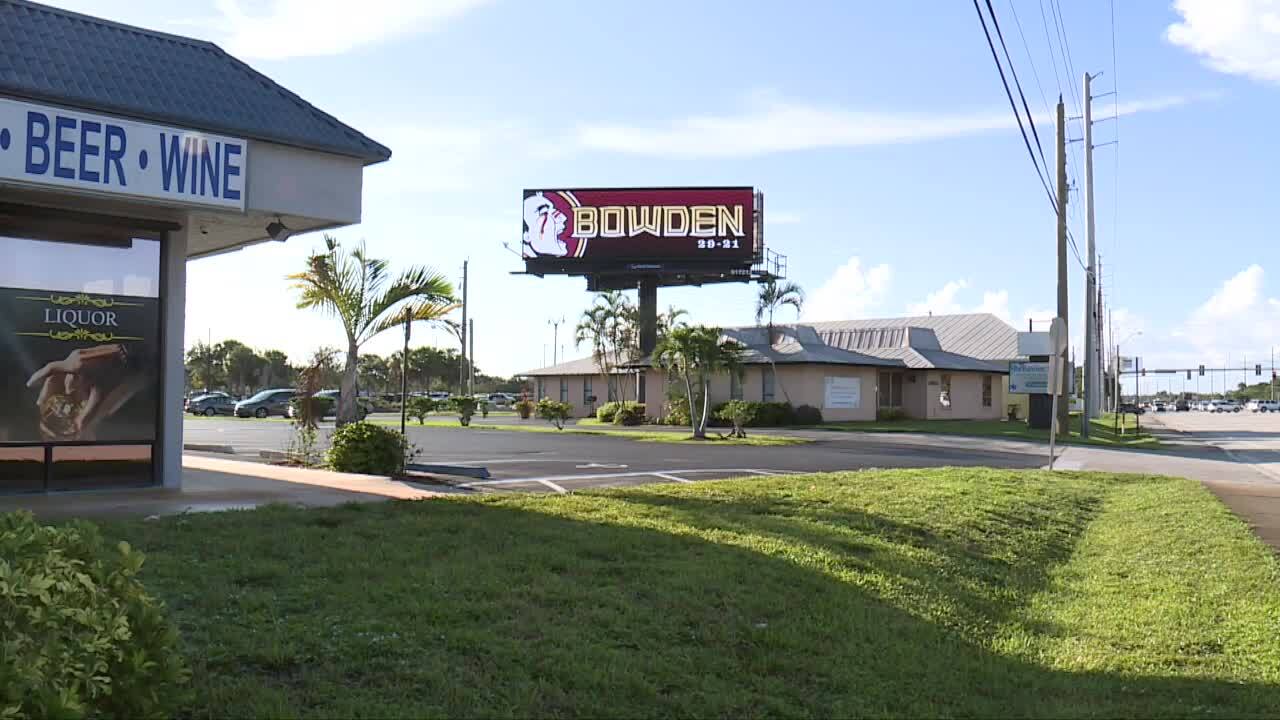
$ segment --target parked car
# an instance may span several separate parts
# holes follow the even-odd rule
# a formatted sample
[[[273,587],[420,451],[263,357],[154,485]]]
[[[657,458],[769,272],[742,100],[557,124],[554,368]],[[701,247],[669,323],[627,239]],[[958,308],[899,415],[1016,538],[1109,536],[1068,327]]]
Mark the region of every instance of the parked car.
[[[1126,414],[1143,415],[1147,411],[1141,406],[1134,403],[1120,403],[1118,410],[1121,414]]]
[[[514,396],[509,393],[504,393],[499,392],[488,394],[487,401],[493,406],[502,407],[506,407],[510,405],[514,402]]]
[[[1280,412],[1280,401],[1260,400],[1251,400],[1244,407],[1252,412]]]
[[[1213,402],[1213,412],[1219,413],[1230,412],[1240,412],[1241,408],[1240,404],[1231,400],[1217,400]]]
[[[1175,402],[1174,410],[1178,412],[1184,412],[1190,410],[1190,404],[1188,400],[1184,399],[1180,399]]]
[[[262,391],[247,399],[235,404],[235,415],[242,418],[249,417],[265,418],[273,415],[287,416],[290,402],[296,393],[295,389],[271,389]]]
[[[218,391],[209,391],[211,392],[197,393],[187,397],[184,401],[184,411],[189,410],[191,403],[198,399],[214,396],[218,396],[230,399],[234,402],[230,395],[224,392]]]
[[[434,391],[427,394],[427,396],[434,400],[439,401],[446,401],[450,399],[451,395],[449,392],[443,391]]]
[[[317,402],[318,419],[322,419],[336,415],[336,410],[341,390],[324,390],[316,393],[312,399]],[[374,409],[372,403],[364,397],[357,397],[357,415],[359,420],[364,420]],[[289,402],[285,415],[290,418],[296,417],[298,410],[298,402]]]
[[[234,415],[236,403],[227,394],[218,392],[201,395],[191,398],[186,404],[186,411],[194,415],[212,416],[219,415]]]

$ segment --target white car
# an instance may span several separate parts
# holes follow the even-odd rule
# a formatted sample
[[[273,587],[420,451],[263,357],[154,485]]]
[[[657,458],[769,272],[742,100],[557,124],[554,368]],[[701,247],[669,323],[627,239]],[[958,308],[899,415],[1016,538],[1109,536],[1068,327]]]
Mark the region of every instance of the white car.
[[[1260,400],[1252,400],[1246,405],[1246,409],[1256,413],[1260,412],[1264,413],[1269,412],[1280,412],[1280,401]]]
[[[1230,412],[1240,412],[1241,406],[1237,402],[1229,400],[1221,400],[1212,402],[1212,411],[1217,413]]]

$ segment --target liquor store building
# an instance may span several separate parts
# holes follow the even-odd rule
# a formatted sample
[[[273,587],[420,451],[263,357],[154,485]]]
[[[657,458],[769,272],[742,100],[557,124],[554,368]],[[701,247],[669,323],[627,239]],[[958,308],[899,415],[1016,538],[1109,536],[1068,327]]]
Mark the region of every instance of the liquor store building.
[[[323,112],[209,42],[155,32],[19,0],[0,0],[0,494],[181,485],[184,320],[187,261],[301,233],[360,222],[363,168],[388,159],[391,151]]]

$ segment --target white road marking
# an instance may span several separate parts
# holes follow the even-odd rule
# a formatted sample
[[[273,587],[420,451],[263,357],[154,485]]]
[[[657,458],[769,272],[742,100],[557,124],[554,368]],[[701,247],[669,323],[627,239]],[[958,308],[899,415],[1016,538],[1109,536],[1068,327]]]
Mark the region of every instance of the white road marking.
[[[693,483],[694,481],[671,474],[662,472],[655,472],[651,474],[657,477],[683,483]]]
[[[538,482],[552,490],[560,494],[565,494],[567,493],[566,489],[559,485],[555,483],[548,480],[539,480]]]
[[[563,475],[478,481],[461,484],[457,487],[474,487],[504,485],[524,483],[540,483],[566,481],[606,479],[647,476],[655,475],[663,471],[630,471],[632,472]],[[774,472],[756,469],[730,468],[706,469],[688,469],[672,470],[667,474],[676,474],[683,475],[701,473],[728,473],[774,475]]]

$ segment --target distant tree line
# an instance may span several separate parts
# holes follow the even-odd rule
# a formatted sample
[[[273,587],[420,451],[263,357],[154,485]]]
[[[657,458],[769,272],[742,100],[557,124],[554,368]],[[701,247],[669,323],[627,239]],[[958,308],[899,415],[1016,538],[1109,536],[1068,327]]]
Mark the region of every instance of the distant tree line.
[[[221,390],[237,396],[247,396],[262,389],[294,386],[302,369],[313,367],[317,369],[320,387],[327,389],[339,388],[343,368],[341,352],[337,348],[321,347],[302,363],[292,364],[284,352],[277,350],[259,351],[237,340],[228,340],[213,344],[198,342],[186,352],[187,386],[193,392]],[[457,350],[418,346],[409,350],[407,369],[408,391],[413,392],[443,391],[457,393],[461,378],[461,358]],[[401,350],[387,356],[363,352],[358,359],[357,386],[361,393],[399,394],[401,386]],[[516,379],[485,375],[476,367],[476,392],[520,392],[523,384]]]

